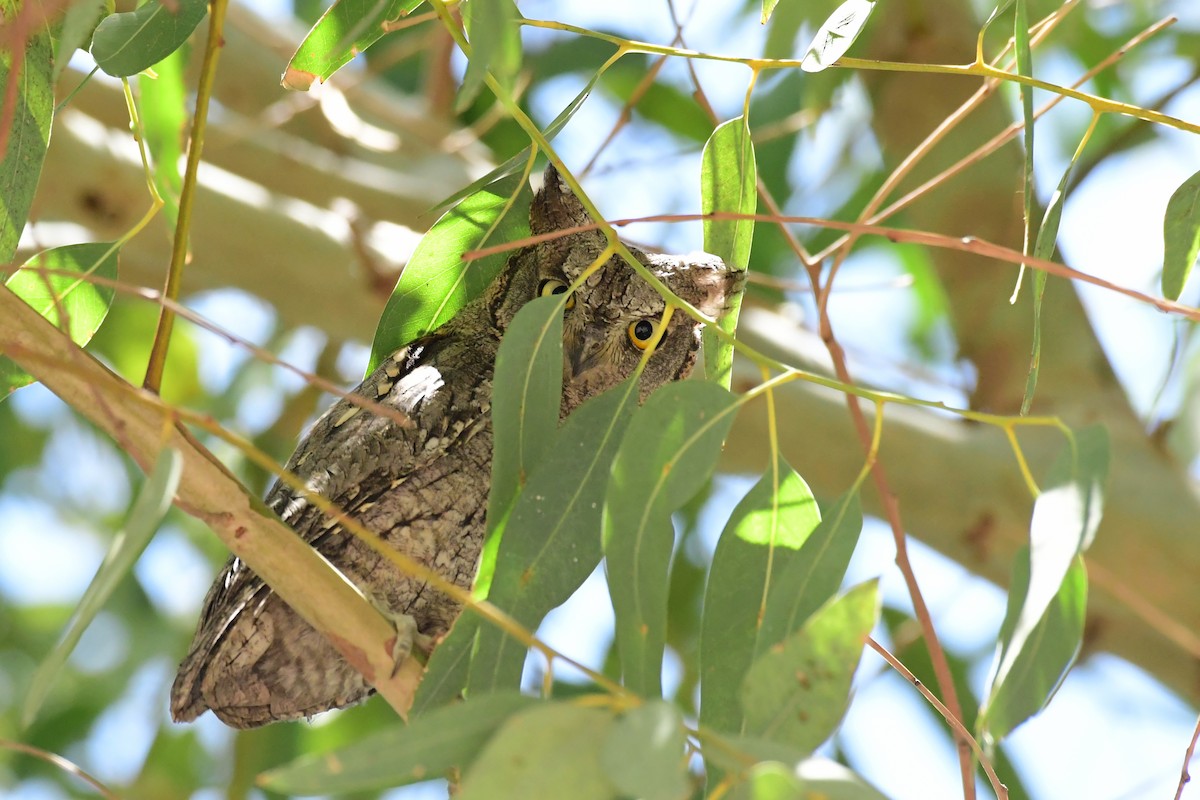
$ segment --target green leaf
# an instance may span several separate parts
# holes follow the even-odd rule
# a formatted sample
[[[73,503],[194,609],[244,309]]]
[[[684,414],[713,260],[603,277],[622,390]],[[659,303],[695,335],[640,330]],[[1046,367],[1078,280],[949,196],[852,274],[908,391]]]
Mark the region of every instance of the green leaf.
[[[804,800],[806,794],[802,783],[786,765],[776,762],[765,762],[757,764],[750,769],[744,780],[736,783],[728,795],[731,800]]]
[[[12,72],[13,57],[10,46],[0,47],[0,86],[9,87],[14,82],[17,88],[7,137],[0,131],[0,138],[7,141],[0,153],[0,227],[0,263],[9,264],[13,260],[39,180],[49,138],[54,109],[52,66],[53,47],[49,30],[43,27],[32,33],[24,44],[24,52],[18,75]],[[6,19],[11,19],[17,4],[12,0],[3,0],[0,5]]]
[[[999,741],[1025,720],[1041,711],[1050,702],[1081,649],[1086,614],[1087,588],[1086,568],[1081,556],[1076,555],[1055,595],[1017,653],[1012,658],[1010,667],[1000,682],[994,682],[985,707],[977,721],[981,732],[993,741]],[[1015,558],[1007,611],[1000,635],[1001,642],[1012,640],[1020,611],[1019,601],[1027,594],[1031,576],[1029,548],[1022,548]]]
[[[761,762],[776,762],[794,768],[802,762],[807,754],[789,745],[753,736],[718,734],[710,730],[701,729],[698,735],[707,764],[713,764],[726,771],[738,775],[745,773],[748,769]],[[710,792],[715,783],[710,772],[707,777]]]
[[[599,753],[613,727],[613,717],[605,711],[561,703],[540,703],[535,707],[514,716],[498,731],[465,776],[455,800],[492,800],[500,790],[506,796],[531,800],[553,800],[570,797],[574,800],[608,800],[619,795],[608,779],[600,763]]]
[[[208,0],[173,0],[168,3],[159,0],[150,0],[134,11],[112,14],[103,19],[96,28],[92,38],[91,53],[96,62],[104,72],[115,77],[127,77],[138,73],[160,62],[183,44],[207,13]]]
[[[91,275],[113,281],[117,278],[118,251],[116,243],[97,242],[64,246],[40,253],[34,256],[7,280],[6,287],[58,327],[65,328],[72,341],[81,346],[89,342],[105,318],[114,297],[114,289],[109,285],[98,285],[87,280]],[[33,378],[8,358],[0,357],[0,399],[15,389],[33,382]],[[67,319],[60,319],[60,309]],[[43,273],[41,269],[55,271]]]
[[[105,0],[75,0],[68,7],[65,13],[54,54],[53,79],[56,83],[77,49],[85,49],[105,8]]]
[[[533,196],[527,185],[515,176],[497,182],[463,200],[459,205],[443,214],[422,239],[404,270],[382,314],[377,328],[367,369],[369,374],[391,353],[408,343],[434,330],[452,317],[471,300],[480,295],[502,268],[510,254],[499,253],[469,262],[461,258],[468,251],[529,236],[528,211]]]
[[[520,309],[505,332],[496,359],[492,406],[494,440],[491,484],[487,515],[489,536],[503,524],[517,495],[534,469],[553,446],[557,435],[562,392],[563,359],[562,350],[563,311],[568,294],[535,298]]]
[[[308,33],[290,60],[283,75],[282,84],[289,89],[307,91],[315,80],[324,82],[356,55],[364,51],[422,4],[423,0],[337,0],[324,13]]]
[[[753,215],[757,210],[757,177],[754,148],[745,118],[739,117],[719,125],[706,144],[702,156],[701,187],[702,213],[725,212]],[[752,219],[721,220],[706,218],[703,223],[705,250],[722,259],[731,266],[741,269],[748,267],[755,226]],[[732,345],[719,339],[711,329],[706,327],[703,334],[706,372],[708,379],[727,389],[731,386],[733,352]],[[730,305],[718,322],[719,328],[732,335],[736,330],[742,295],[738,292],[731,300]]]
[[[755,655],[760,656],[769,648],[782,641],[800,628],[814,611],[834,595],[840,585],[862,530],[862,511],[857,493],[851,492],[840,497],[805,541],[796,557],[792,559],[771,587],[756,643]]]
[[[825,21],[814,37],[802,60],[801,69],[811,73],[821,72],[833,64],[846,53],[865,27],[867,21],[875,6],[875,0],[845,0]]]
[[[821,607],[800,630],[756,659],[740,686],[747,732],[810,752],[831,735],[844,714],[852,680],[866,639],[879,616],[878,581],[872,580],[855,587]]]
[[[151,155],[155,185],[166,204],[165,208],[173,223],[177,221],[178,201],[182,186],[182,177],[178,165],[182,157],[188,120],[187,91],[184,80],[186,65],[186,48],[180,48],[154,66],[155,77],[145,74],[139,75],[139,107],[144,128],[146,144]]]
[[[465,609],[454,623],[448,635],[437,645],[429,659],[409,713],[412,718],[421,717],[456,700],[466,685],[477,632],[479,628],[479,617]]]
[[[731,800],[886,800],[885,796],[843,765],[828,759],[814,758],[802,762],[793,768],[779,762],[766,762],[755,765],[749,772],[745,780],[735,785],[728,796]]]
[[[1162,289],[1164,296],[1172,300],[1178,299],[1194,265],[1200,255],[1200,172],[1196,172],[1171,195],[1164,218],[1164,261],[1162,281]]]
[[[721,731],[741,731],[742,716],[737,690],[758,648],[756,643],[767,597],[821,519],[819,509],[805,481],[780,458],[735,507],[715,549],[705,592],[700,645],[701,694],[700,723]]]
[[[489,597],[526,628],[535,630],[548,612],[568,599],[600,562],[601,554],[601,514],[612,463],[638,403],[637,380],[632,378],[583,404],[566,419],[554,447],[532,474],[514,506],[499,547]],[[471,672],[470,684],[472,691],[486,691],[519,684],[526,648],[493,626],[482,626]]]
[[[297,795],[335,794],[394,787],[445,775],[453,769],[469,766],[499,727],[529,708],[542,705],[539,700],[514,692],[487,695],[437,709],[405,725],[397,725],[368,736],[335,752],[306,755],[291,763],[262,774],[257,782],[263,788],[275,792]]]
[[[1087,134],[1077,149],[1066,169],[1045,211],[1032,254],[1037,258],[1047,260],[1053,256],[1067,190],[1074,167],[1083,151],[1083,146],[1087,139]],[[1040,369],[1041,339],[1042,330],[1041,313],[1043,298],[1048,277],[1045,271],[1039,270],[1035,271],[1033,303],[1034,317],[1032,352],[1026,387],[1020,411],[1022,415],[1027,414],[1032,403]],[[1089,127],[1088,136],[1093,128]],[[1032,120],[1026,123],[1031,126]]]
[[[645,704],[630,710],[615,723],[603,747],[601,762],[610,780],[622,795],[650,800],[669,800],[687,797],[691,789],[687,774],[685,750],[686,734],[681,714],[675,706],[662,700],[652,700]]]
[[[499,84],[511,93],[516,76],[521,66],[522,52],[519,22],[521,17],[513,0],[468,0],[464,20],[470,40],[471,50],[463,81],[456,103],[456,109],[460,113],[469,107],[483,86],[486,74],[490,71]]]
[[[766,24],[771,17],[779,0],[762,0],[762,10],[760,18],[760,24]]]
[[[89,625],[133,566],[156,531],[171,504],[182,473],[182,456],[178,450],[169,448],[160,452],[131,509],[125,525],[114,537],[108,551],[70,619],[58,643],[42,662],[33,676],[22,711],[22,726],[27,727],[33,722],[53,682]]]
[[[1039,627],[1044,619],[1053,619],[1060,627],[1069,623],[1071,611],[1060,606],[1078,602],[1084,596],[1076,592],[1063,597],[1064,586],[1079,557],[1091,544],[1101,519],[1110,458],[1108,437],[1103,425],[1094,425],[1079,431],[1052,468],[1046,485],[1035,502],[1031,524],[1028,576],[1021,575],[1025,568],[1019,560],[1014,566],[1014,576],[1009,604],[994,665],[989,697],[995,697],[1014,673],[1020,663],[1043,663],[1036,650],[1044,645],[1039,641]],[[1048,610],[1057,603],[1060,608],[1052,613]],[[1044,656],[1053,662],[1055,655]]]
[[[668,384],[656,391],[634,416],[614,462],[604,504],[603,527],[607,577],[616,617],[616,637],[627,688],[646,697],[661,697],[661,669],[667,622],[668,570],[675,539],[670,515],[702,487],[711,473],[738,406],[736,398],[715,384],[692,381]]]

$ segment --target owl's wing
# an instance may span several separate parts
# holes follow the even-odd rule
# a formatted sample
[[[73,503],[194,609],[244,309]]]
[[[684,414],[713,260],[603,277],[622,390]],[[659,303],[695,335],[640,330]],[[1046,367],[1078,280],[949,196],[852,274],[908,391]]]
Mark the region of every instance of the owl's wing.
[[[478,432],[489,420],[491,381],[498,335],[459,335],[452,325],[400,349],[383,363],[352,392],[400,413],[384,417],[341,398],[316,423],[285,466],[311,492],[319,494],[350,515],[401,484],[407,476],[454,452],[459,441]],[[231,557],[206,596],[196,635],[172,689],[172,709],[185,712],[193,701],[194,687],[206,664],[236,620],[245,613],[256,614],[270,596],[270,588],[238,558]],[[320,551],[326,539],[341,533],[341,528],[297,490],[280,479],[270,490],[265,502],[306,541]],[[176,713],[177,718],[189,718],[185,713]]]

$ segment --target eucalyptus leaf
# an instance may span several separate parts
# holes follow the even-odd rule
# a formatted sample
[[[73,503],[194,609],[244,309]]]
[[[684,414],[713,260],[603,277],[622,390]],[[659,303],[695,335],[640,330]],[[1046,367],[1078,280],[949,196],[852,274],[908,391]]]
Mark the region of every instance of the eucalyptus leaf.
[[[437,709],[405,725],[396,725],[363,738],[334,752],[306,755],[287,765],[273,769],[260,776],[258,784],[269,791],[297,795],[336,794],[394,787],[445,775],[453,769],[469,767],[499,728],[520,713],[541,704],[537,699],[512,692],[487,695]]]
[[[1030,575],[1019,604],[1016,619],[1002,638],[992,681],[993,686],[1004,682],[1021,650],[1061,588],[1062,583],[1078,556],[1090,546],[1101,519],[1110,458],[1108,434],[1102,425],[1094,425],[1077,432],[1051,469],[1050,475],[1034,505],[1030,531]]]
[[[821,72],[833,64],[846,53],[865,27],[868,19],[875,8],[875,0],[845,0],[825,21],[814,37],[802,59],[801,70],[812,73]]]
[[[451,318],[471,300],[480,295],[502,268],[510,254],[500,253],[468,262],[461,257],[468,251],[529,236],[528,212],[532,197],[529,187],[516,176],[509,176],[471,195],[441,217],[422,238],[388,300],[377,327],[366,374],[370,374],[388,355],[408,343],[432,331]]]
[[[716,546],[705,591],[700,644],[701,697],[700,722],[721,731],[741,731],[742,719],[738,688],[758,649],[756,644],[767,598],[820,521],[819,508],[804,480],[781,458],[762,477],[735,508]]]
[[[468,0],[464,19],[470,39],[471,49],[466,70],[455,106],[460,113],[469,107],[483,86],[486,75],[490,72],[500,86],[511,92],[515,78],[521,66],[522,56],[519,21],[520,15],[513,0]]]
[[[506,796],[531,800],[556,800],[561,797],[576,800],[609,800],[620,795],[604,773],[599,754],[613,727],[613,717],[606,711],[563,703],[541,703],[510,718],[494,736],[464,777],[456,800],[493,800],[499,792]]]
[[[827,603],[811,616],[802,628],[757,658],[740,685],[747,732],[805,751],[813,750],[834,732],[847,707],[851,683],[866,639],[879,616],[878,582],[873,580],[859,585]]]
[[[687,774],[685,750],[686,734],[682,717],[678,709],[666,701],[655,699],[630,710],[617,720],[603,746],[601,762],[611,782],[623,795],[648,800],[680,800],[689,796],[691,787]]]
[[[290,60],[283,75],[282,84],[289,89],[307,91],[314,82],[324,82],[356,55],[366,50],[393,27],[421,5],[424,0],[337,0],[322,15],[310,30]]]
[[[1083,640],[1087,599],[1087,576],[1082,557],[1076,556],[1057,592],[1016,654],[1011,659],[1011,665],[1001,680],[993,683],[985,706],[978,719],[979,732],[992,741],[999,741],[1021,723],[1042,710],[1051,700],[1079,653]],[[1030,578],[1029,548],[1023,548],[1015,557],[1007,611],[1000,635],[1001,642],[1012,640],[1020,609],[1019,602],[1027,594]]]
[[[53,61],[54,49],[49,29],[43,26],[32,32],[25,43],[18,74],[13,73],[13,56],[10,47],[0,47],[0,87],[16,86],[10,126],[0,137],[6,140],[6,146],[0,154],[0,243],[0,263],[12,263],[38,185],[49,139],[54,110]],[[11,19],[19,3],[14,0],[0,0],[5,19]]]
[[[489,597],[529,630],[535,629],[550,610],[565,602],[592,572],[601,559],[601,516],[611,465],[638,403],[637,379],[632,378],[583,404],[566,419],[555,445],[530,476],[509,517],[495,562]],[[493,626],[482,626],[469,682],[473,691],[488,691],[519,684],[526,651],[524,646]]]
[[[115,282],[118,272],[118,252],[116,242],[94,242],[64,246],[37,254],[9,277],[5,286],[55,325],[66,330],[72,341],[81,346],[89,342],[107,315],[114,296],[114,287],[89,281],[92,276]],[[33,378],[10,359],[0,356],[0,399],[14,390],[33,382]]]
[[[1200,172],[1196,172],[1177,188],[1169,200],[1164,218],[1164,262],[1162,280],[1162,290],[1165,297],[1174,300],[1178,299],[1189,276],[1200,255]]]
[[[563,359],[562,346],[563,312],[567,294],[535,298],[520,309],[504,333],[496,359],[492,404],[494,444],[487,517],[489,536],[507,515],[517,495],[533,470],[553,447],[557,434],[562,392]]]
[[[153,66],[167,57],[184,43],[207,13],[208,5],[207,0],[150,0],[133,11],[112,14],[101,20],[92,37],[91,54],[102,70],[113,77],[128,77]]]
[[[757,175],[754,147],[745,117],[739,117],[719,125],[705,145],[702,156],[701,185],[701,204],[703,213],[726,212],[752,216],[757,210]],[[755,224],[753,219],[714,219],[706,217],[703,223],[705,251],[722,258],[728,265],[741,269],[748,269]],[[731,386],[733,354],[732,344],[719,338],[711,328],[705,327],[703,334],[706,372],[708,379],[727,389]],[[732,336],[736,330],[743,293],[736,293],[718,323],[719,328]]]
[[[796,556],[792,558],[771,586],[755,645],[755,655],[760,656],[768,649],[791,635],[823,604],[835,593],[840,585],[860,536],[863,522],[860,502],[856,492],[850,492],[838,498],[814,530],[805,540]]]
[[[647,697],[661,696],[661,672],[667,621],[668,569],[675,539],[670,515],[702,487],[711,473],[738,406],[734,396],[712,383],[686,381],[668,384],[657,390],[634,416],[613,464],[604,506],[603,523],[606,572],[616,618],[616,636],[626,687]]]

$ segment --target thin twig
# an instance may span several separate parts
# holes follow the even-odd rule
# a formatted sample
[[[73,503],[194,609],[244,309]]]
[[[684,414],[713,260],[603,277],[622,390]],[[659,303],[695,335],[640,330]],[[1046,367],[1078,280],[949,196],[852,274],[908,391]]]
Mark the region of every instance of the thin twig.
[[[96,778],[65,757],[33,746],[22,743],[0,738],[0,749],[7,749],[33,756],[54,766],[69,774],[73,775],[90,785],[98,793],[107,800],[120,800],[119,796]]]
[[[1200,737],[1200,719],[1198,719],[1189,744],[1186,750],[1181,773],[1180,779],[1174,800],[1181,800],[1186,785],[1190,782],[1191,778],[1189,766],[1194,755],[1198,740]]]

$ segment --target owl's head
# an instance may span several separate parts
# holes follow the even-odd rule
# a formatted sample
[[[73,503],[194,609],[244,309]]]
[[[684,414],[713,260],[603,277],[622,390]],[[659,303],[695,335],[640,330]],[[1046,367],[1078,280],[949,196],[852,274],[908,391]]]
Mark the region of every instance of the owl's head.
[[[629,377],[648,348],[655,347],[640,380],[640,394],[643,399],[659,386],[686,376],[694,365],[700,345],[700,325],[680,311],[673,314],[659,337],[659,330],[666,305],[664,299],[619,256],[613,256],[568,298],[563,325],[564,380],[563,413],[568,413],[585,400],[612,387]],[[680,256],[649,254],[629,245],[631,253],[677,295],[711,318],[720,316],[743,285],[744,270],[731,267],[715,256],[699,253]],[[597,230],[575,231],[531,247],[522,254],[523,267],[513,274],[511,290],[534,297],[565,292],[605,249],[605,236]],[[533,234],[546,234],[590,224],[592,220],[552,165],[545,171],[543,187],[537,192],[529,214]]]

